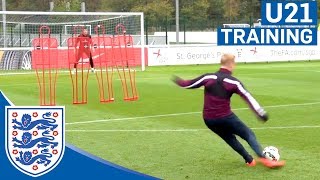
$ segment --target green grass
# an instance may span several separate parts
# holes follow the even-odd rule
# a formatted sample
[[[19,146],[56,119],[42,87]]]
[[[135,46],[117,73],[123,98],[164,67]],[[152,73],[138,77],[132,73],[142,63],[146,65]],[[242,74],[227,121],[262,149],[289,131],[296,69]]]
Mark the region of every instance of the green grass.
[[[246,167],[241,157],[237,154],[213,133],[206,129],[201,116],[203,97],[203,90],[185,90],[174,85],[170,80],[171,75],[175,74],[185,78],[192,78],[205,73],[217,70],[217,65],[182,66],[160,67],[148,67],[146,72],[137,72],[137,83],[140,99],[135,102],[123,102],[119,79],[115,81],[116,102],[108,104],[99,104],[96,78],[91,75],[89,79],[89,102],[85,105],[72,105],[71,82],[68,74],[59,74],[57,86],[57,104],[66,106],[66,119],[67,123],[107,119],[119,119],[115,120],[97,123],[71,124],[66,125],[67,134],[66,138],[67,142],[75,145],[93,154],[131,169],[165,179],[291,179],[318,179],[320,172],[319,158],[320,128],[319,116],[320,106],[320,61],[315,62],[276,63],[264,64],[239,64],[234,74],[239,78],[269,113],[271,118],[267,123],[263,124],[258,121],[249,109],[235,110],[236,114],[249,126],[253,128],[262,146],[274,145],[280,149],[281,159],[287,160],[287,164],[284,168],[277,170],[271,170],[259,165],[252,168]],[[0,76],[0,89],[12,100],[15,105],[38,105],[38,89],[35,74],[29,75],[20,75]],[[235,94],[232,104],[233,109],[242,108],[248,106]],[[260,129],[266,127],[293,127],[281,129]],[[131,117],[142,117],[151,115],[151,117],[132,119],[121,119]],[[189,113],[194,111],[195,113],[166,116],[165,114]],[[186,129],[195,131],[167,131],[167,130]],[[133,130],[159,130],[157,131],[131,131]],[[244,143],[245,147],[252,153],[251,149]],[[291,105],[289,104],[304,104],[304,105]],[[316,104],[305,104],[316,102]]]

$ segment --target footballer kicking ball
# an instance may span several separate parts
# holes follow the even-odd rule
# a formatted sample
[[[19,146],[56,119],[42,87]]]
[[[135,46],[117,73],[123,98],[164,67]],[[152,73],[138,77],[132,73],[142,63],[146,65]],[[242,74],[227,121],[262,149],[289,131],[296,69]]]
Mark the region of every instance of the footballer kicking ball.
[[[269,147],[265,147],[263,151],[263,153],[264,157],[270,160],[275,161],[279,161],[280,157],[279,151],[278,148],[277,148],[273,146],[267,146]]]

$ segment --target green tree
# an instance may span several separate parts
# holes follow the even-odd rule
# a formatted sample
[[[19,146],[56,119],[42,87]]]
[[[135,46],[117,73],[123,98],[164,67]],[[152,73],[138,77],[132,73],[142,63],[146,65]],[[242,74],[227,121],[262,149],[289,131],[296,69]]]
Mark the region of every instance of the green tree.
[[[136,4],[141,2],[141,0],[140,1],[134,0],[109,0],[106,2],[106,6],[111,8],[109,9],[114,12],[129,12]]]
[[[7,0],[6,3],[6,10],[9,11],[48,11],[49,9],[49,0]]]
[[[100,0],[85,0],[86,6],[86,11],[91,12],[107,12],[105,11],[109,12],[112,11],[112,6],[111,6],[107,3],[110,1]]]
[[[184,1],[184,4],[182,4],[181,12],[181,16],[182,22],[187,23],[185,24],[191,26],[192,29],[200,29],[205,27],[207,22],[208,22],[208,12],[210,5],[208,0],[190,0],[188,1]]]
[[[227,19],[229,23],[233,23],[237,21],[235,20],[239,18],[240,3],[242,2],[239,0],[224,0],[223,8],[224,10],[224,17]]]
[[[223,5],[224,5],[224,0],[209,0],[209,4],[210,4],[208,11],[208,21],[213,23],[213,27],[217,27],[225,21]]]
[[[252,0],[252,7],[251,5],[252,9],[252,12],[253,18],[258,19],[262,18],[261,17],[261,0]]]
[[[317,10],[318,14],[318,19],[320,16],[320,0],[317,0],[318,12]],[[318,20],[318,22],[319,22],[319,21]]]
[[[55,0],[53,1],[54,3],[54,7],[53,11],[76,11],[76,12],[81,10],[81,4],[82,0]],[[67,3],[70,3],[69,10],[67,7]]]
[[[140,12],[144,12],[145,16],[145,19],[147,19],[148,23],[152,25],[157,25],[162,24],[166,22],[167,19],[169,22],[172,17],[172,13],[174,12],[174,8],[172,3],[168,0],[154,0],[150,2],[145,1],[140,1],[140,3],[135,4],[135,6],[130,10],[133,11]],[[143,3],[144,2],[144,4],[140,4]]]
[[[239,23],[251,23],[256,19],[260,18],[260,2],[257,0],[242,0],[239,7],[239,15],[238,19]]]

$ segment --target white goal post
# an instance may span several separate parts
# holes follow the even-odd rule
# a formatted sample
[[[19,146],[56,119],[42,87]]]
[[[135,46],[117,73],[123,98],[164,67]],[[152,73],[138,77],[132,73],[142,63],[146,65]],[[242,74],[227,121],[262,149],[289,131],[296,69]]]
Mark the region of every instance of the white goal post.
[[[141,70],[145,71],[145,47],[144,24],[144,14],[141,12],[43,12],[21,11],[1,11],[0,22],[1,23],[0,30],[0,51],[12,51],[27,50],[31,51],[33,49],[31,41],[35,38],[40,37],[39,30],[39,26],[49,26],[51,30],[50,36],[56,38],[59,44],[58,48],[63,49],[67,48],[67,39],[76,35],[76,33],[71,32],[75,26],[86,27],[91,35],[95,36],[96,31],[95,27],[102,25],[105,29],[105,34],[108,36],[115,36],[118,32],[114,29],[121,23],[126,29],[126,35],[132,36],[134,48],[140,48],[135,53],[139,52],[139,67],[141,64]],[[19,62],[18,64],[23,64],[23,62]]]

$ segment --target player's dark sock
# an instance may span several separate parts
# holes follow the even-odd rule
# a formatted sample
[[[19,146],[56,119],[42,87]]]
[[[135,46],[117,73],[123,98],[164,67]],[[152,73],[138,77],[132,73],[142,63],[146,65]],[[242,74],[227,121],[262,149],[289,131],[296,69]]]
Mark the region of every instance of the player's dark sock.
[[[93,60],[91,56],[90,55],[90,60],[89,58],[91,68],[94,68]]]
[[[242,145],[236,138],[234,135],[230,134],[222,135],[221,133],[219,136],[223,139],[224,139],[226,143],[230,146],[245,159],[245,161],[250,163],[253,159],[254,158],[250,155],[249,154]]]
[[[250,154],[248,157],[244,157],[245,161],[245,163],[250,163],[254,160],[252,156]]]
[[[93,60],[92,55],[90,52],[89,59],[89,60],[91,68],[94,68]]]
[[[231,147],[243,157],[246,163],[249,162],[249,163],[252,162],[253,158],[250,154],[249,156],[249,154],[241,144],[240,142],[236,140],[237,142],[232,145],[231,145],[228,143]]]

